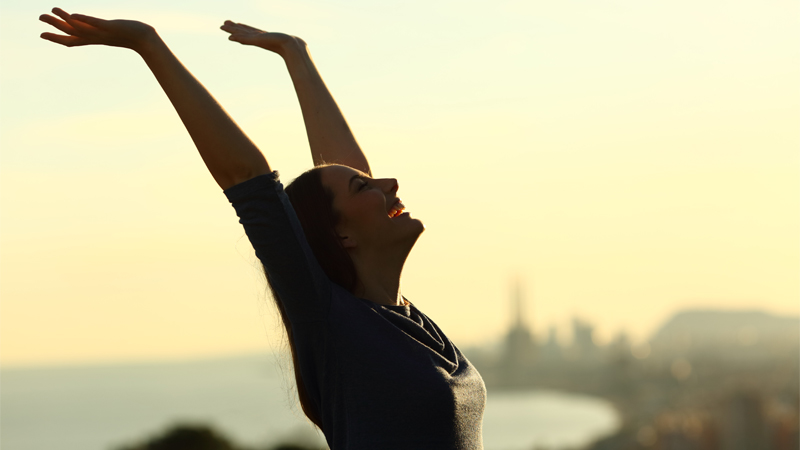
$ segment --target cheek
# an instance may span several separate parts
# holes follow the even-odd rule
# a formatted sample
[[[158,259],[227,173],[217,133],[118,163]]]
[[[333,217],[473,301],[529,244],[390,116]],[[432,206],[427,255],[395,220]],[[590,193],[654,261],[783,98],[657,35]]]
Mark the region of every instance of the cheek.
[[[384,213],[382,208],[386,201],[382,198],[365,197],[351,202],[343,208],[342,213],[343,223],[347,223],[354,228],[372,228],[381,223],[383,218],[388,218],[388,214]]]

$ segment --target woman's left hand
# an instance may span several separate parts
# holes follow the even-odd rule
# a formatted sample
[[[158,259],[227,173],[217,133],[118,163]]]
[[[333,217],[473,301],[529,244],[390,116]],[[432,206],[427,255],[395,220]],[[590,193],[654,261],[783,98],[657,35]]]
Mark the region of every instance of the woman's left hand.
[[[55,8],[51,11],[59,18],[46,14],[39,16],[40,20],[67,34],[63,35],[52,33],[41,33],[42,38],[68,47],[90,45],[103,45],[127,48],[140,52],[150,37],[156,36],[155,30],[149,25],[140,22],[129,20],[106,20],[79,14],[70,14],[59,8]]]

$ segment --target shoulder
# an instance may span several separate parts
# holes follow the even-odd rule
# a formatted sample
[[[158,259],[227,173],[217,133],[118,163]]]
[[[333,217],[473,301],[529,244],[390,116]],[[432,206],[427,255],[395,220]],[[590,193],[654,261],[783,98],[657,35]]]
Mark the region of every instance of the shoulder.
[[[265,190],[277,192],[283,192],[283,187],[280,181],[279,173],[276,171],[269,173],[258,175],[236,184],[222,191],[232,203],[251,197],[252,195]]]

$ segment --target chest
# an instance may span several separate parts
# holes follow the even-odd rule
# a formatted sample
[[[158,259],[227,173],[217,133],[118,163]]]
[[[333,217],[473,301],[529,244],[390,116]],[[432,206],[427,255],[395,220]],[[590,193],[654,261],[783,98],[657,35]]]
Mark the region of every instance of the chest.
[[[485,403],[485,387],[479,373],[442,331],[426,316],[413,313],[407,316],[365,308],[347,312],[346,317],[334,318],[333,323],[343,326],[331,329],[328,346],[332,351],[333,362],[329,367],[333,371],[339,390],[368,403],[403,405],[418,414],[437,415],[441,418],[451,417],[465,411],[482,411]]]

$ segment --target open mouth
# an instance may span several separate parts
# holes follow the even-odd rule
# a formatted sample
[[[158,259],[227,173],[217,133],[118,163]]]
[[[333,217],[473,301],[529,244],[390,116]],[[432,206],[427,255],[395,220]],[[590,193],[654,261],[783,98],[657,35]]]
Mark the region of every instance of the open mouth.
[[[402,214],[405,208],[403,204],[399,198],[389,211],[388,214],[389,217],[392,218],[396,217]]]

